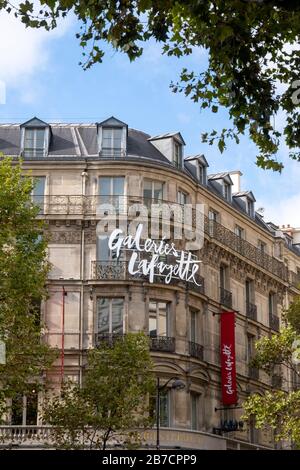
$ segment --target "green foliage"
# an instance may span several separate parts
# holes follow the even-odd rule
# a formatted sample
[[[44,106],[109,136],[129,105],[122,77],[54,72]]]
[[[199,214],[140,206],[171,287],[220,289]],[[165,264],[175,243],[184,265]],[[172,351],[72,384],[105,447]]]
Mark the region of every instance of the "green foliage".
[[[296,333],[300,335],[300,296],[298,296],[289,307],[286,312],[286,316],[287,320],[292,327],[295,331]]]
[[[258,429],[266,427],[273,429],[276,441],[291,439],[298,447],[300,444],[300,391],[298,390],[287,393],[282,391],[270,392],[268,391],[262,396],[255,394],[249,397],[243,406],[245,411],[243,418],[248,419],[255,415],[256,426]]]
[[[218,145],[219,151],[224,152],[228,138],[233,138],[238,142],[241,135],[248,134],[258,148],[257,165],[264,169],[270,169],[281,172],[283,165],[277,159],[280,137],[284,138],[292,159],[299,161],[300,128],[299,99],[300,84],[299,80],[300,52],[295,46],[299,43],[300,29],[300,1],[271,0],[267,2],[251,0],[157,0],[153,2],[146,0],[132,0],[120,1],[100,0],[93,2],[86,0],[40,0],[40,4],[27,0],[15,7],[6,0],[1,0],[0,7],[20,18],[26,26],[34,28],[44,27],[48,30],[57,27],[58,19],[74,13],[79,21],[80,27],[77,37],[82,48],[85,61],[81,64],[85,70],[102,61],[104,56],[103,43],[109,43],[113,48],[126,54],[131,61],[142,55],[144,43],[150,39],[162,43],[162,53],[180,58],[194,53],[195,48],[203,48],[208,54],[207,64],[201,64],[202,70],[192,71],[183,69],[178,83],[171,83],[173,92],[183,92],[203,109],[210,108],[213,113],[217,113],[220,107],[226,108],[234,127],[221,133],[213,131],[203,136],[203,141]],[[282,111],[287,117],[282,130],[276,126],[276,114]]]
[[[300,389],[293,390],[291,386],[290,377],[288,381],[283,383],[285,391],[265,391],[263,395],[257,393],[250,395],[243,404],[245,412],[243,418],[248,420],[254,416],[257,429],[258,428],[268,427],[274,430],[276,440],[285,440],[290,439],[298,446],[300,446]],[[256,355],[252,361],[252,365],[260,368],[271,376],[277,366],[284,366],[289,373],[300,375],[299,369],[298,365],[300,361],[300,337],[299,333],[300,317],[300,297],[297,296],[285,313],[287,324],[286,328],[282,328],[279,334],[275,334],[270,337],[264,337],[256,342]]]
[[[6,343],[6,364],[0,366],[1,385],[0,390],[0,417],[5,407],[6,398],[28,393],[34,388],[38,390],[42,385],[42,373],[53,362],[54,354],[46,345],[41,343],[41,327],[39,313],[39,306],[41,301],[46,295],[46,281],[49,268],[46,251],[47,242],[43,234],[43,223],[36,218],[39,209],[31,203],[31,192],[33,188],[32,178],[23,177],[21,164],[13,165],[10,159],[4,157],[0,162],[0,339]]]
[[[149,415],[149,396],[154,390],[154,378],[151,371],[153,367],[149,351],[149,339],[142,333],[129,333],[122,338],[114,341],[113,345],[103,342],[100,348],[89,352],[86,372],[82,386],[69,382],[64,385],[59,396],[49,397],[45,404],[44,420],[53,426],[53,439],[58,448],[70,449],[83,448],[83,443],[93,449],[106,448],[107,444],[111,439],[127,447],[132,447],[138,445],[140,439],[139,432],[153,423]]]

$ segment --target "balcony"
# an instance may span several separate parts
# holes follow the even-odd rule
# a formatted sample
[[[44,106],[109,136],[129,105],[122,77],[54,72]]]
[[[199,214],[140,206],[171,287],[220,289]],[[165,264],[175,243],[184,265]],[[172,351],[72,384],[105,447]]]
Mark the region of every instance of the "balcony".
[[[130,274],[128,270],[128,261],[110,260],[112,261],[92,261],[92,280],[109,281],[133,281],[148,282],[148,276],[141,274]],[[193,282],[186,282],[176,278],[172,279],[170,284],[174,285],[178,285],[180,283],[184,283],[186,287],[190,289],[199,293],[204,294],[205,291],[204,286],[204,279],[201,275],[196,275],[195,277],[197,284]],[[154,278],[154,282],[160,284],[164,283],[164,277],[157,275]]]
[[[183,206],[175,202],[159,199],[144,198],[143,196],[119,196],[109,195],[105,196],[95,195],[90,196],[74,195],[46,195],[42,196],[33,196],[33,200],[40,208],[40,214],[45,217],[61,215],[85,216],[96,217],[100,203],[108,203],[114,208],[114,212],[120,215],[127,214],[128,207],[134,204],[141,204],[148,207],[152,204],[166,205],[172,215],[177,212],[182,215]],[[204,215],[204,233],[209,239],[213,239],[222,245],[234,251],[250,261],[256,264],[285,281],[288,281],[288,270],[284,263],[277,259],[263,252],[255,246],[238,236],[234,232],[217,222],[209,219]],[[197,212],[195,208],[191,209],[191,227],[195,227],[197,219]],[[298,282],[297,274],[289,272],[291,277],[293,274],[293,285]]]
[[[280,327],[280,321],[278,316],[270,313],[269,316],[269,324],[270,328],[274,330],[275,331],[279,331]]]
[[[220,287],[220,303],[225,306],[229,308],[232,308],[232,293],[224,288],[222,287]]]
[[[190,340],[189,345],[189,353],[191,357],[198,359],[201,361],[203,361],[203,346],[195,342],[191,342]]]
[[[250,378],[255,380],[259,380],[259,369],[255,367],[250,366],[248,371],[249,375]]]
[[[158,336],[154,337],[150,337],[150,350],[153,351],[169,352],[174,353],[175,351],[175,339],[174,337],[162,336]]]
[[[249,302],[246,302],[246,316],[250,319],[256,321],[257,321],[257,307],[256,305]]]

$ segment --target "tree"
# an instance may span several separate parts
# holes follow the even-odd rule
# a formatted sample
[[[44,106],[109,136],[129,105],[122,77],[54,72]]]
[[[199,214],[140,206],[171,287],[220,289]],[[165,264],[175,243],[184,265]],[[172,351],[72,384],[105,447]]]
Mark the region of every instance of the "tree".
[[[256,393],[250,396],[243,404],[245,411],[244,418],[249,419],[254,416],[257,429],[265,427],[271,428],[274,432],[276,440],[291,440],[295,445],[300,446],[300,387],[292,384],[290,376],[294,374],[297,379],[295,382],[299,384],[300,374],[298,365],[300,362],[300,331],[299,327],[300,309],[300,299],[298,296],[286,312],[286,316],[287,326],[281,330],[279,334],[272,335],[272,338],[265,337],[259,340],[256,344],[256,348],[257,352],[253,361],[252,365],[259,367],[271,376],[273,374],[276,367],[284,366],[289,372],[289,376],[283,384],[286,390],[277,390],[267,391],[262,395]]]
[[[58,448],[71,449],[77,449],[88,445],[90,449],[100,449],[105,450],[110,440],[127,447],[137,446],[140,441],[139,431],[143,430],[151,424],[152,420],[149,414],[149,396],[154,392],[154,379],[151,371],[153,367],[149,351],[149,341],[143,333],[130,333],[121,338],[103,341],[98,349],[91,350],[88,355],[87,368],[82,387],[71,382],[64,384],[60,394],[45,401],[44,420],[53,426],[53,441]]]
[[[115,50],[123,51],[132,61],[143,54],[143,43],[150,39],[161,42],[163,54],[180,58],[192,54],[195,48],[202,47],[209,53],[207,66],[201,64],[202,70],[192,71],[183,69],[178,83],[171,83],[173,92],[182,92],[203,108],[207,108],[216,114],[221,106],[227,109],[233,125],[230,129],[214,130],[202,134],[202,140],[212,145],[217,141],[219,150],[223,152],[229,139],[233,139],[238,143],[241,135],[247,134],[258,147],[257,165],[265,169],[281,170],[283,166],[276,156],[282,136],[290,150],[290,157],[300,161],[300,117],[298,105],[300,101],[300,82],[299,78],[300,52],[298,47],[300,30],[300,3],[296,0],[271,0],[267,2],[256,0],[158,0],[124,0],[120,1],[106,0],[91,1],[87,0],[42,0],[35,2],[28,0],[16,5],[7,0],[0,0],[0,8],[19,17],[27,27],[52,29],[56,27],[59,19],[74,13],[81,25],[77,37],[83,49],[84,60],[82,64],[85,70],[104,59],[103,42],[109,43]],[[283,130],[276,125],[275,118],[281,111],[287,116]]]
[[[5,364],[0,364],[0,419],[6,408],[6,398],[14,398],[24,394],[30,394],[33,390],[38,391],[43,385],[42,374],[51,364],[55,356],[53,351],[46,345],[41,342],[42,326],[40,322],[40,302],[47,295],[46,282],[49,266],[47,259],[47,242],[43,234],[43,223],[36,218],[39,210],[31,201],[31,194],[33,187],[33,180],[29,177],[23,177],[21,163],[14,165],[10,159],[4,157],[0,162],[0,342],[5,345],[6,353],[6,359]]]

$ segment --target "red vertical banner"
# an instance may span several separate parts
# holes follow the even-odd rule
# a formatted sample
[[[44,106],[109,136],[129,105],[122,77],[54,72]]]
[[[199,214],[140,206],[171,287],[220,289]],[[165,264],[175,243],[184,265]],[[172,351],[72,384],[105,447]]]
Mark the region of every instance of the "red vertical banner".
[[[232,405],[237,403],[236,373],[235,339],[235,312],[222,311],[221,314],[221,372],[222,398],[222,403],[225,405]]]

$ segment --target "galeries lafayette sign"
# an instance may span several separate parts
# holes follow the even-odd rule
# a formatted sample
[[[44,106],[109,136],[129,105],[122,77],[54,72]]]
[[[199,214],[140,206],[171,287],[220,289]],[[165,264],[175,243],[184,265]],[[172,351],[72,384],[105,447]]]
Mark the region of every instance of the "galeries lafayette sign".
[[[222,403],[225,405],[233,405],[237,403],[236,369],[235,340],[235,316],[234,312],[223,311],[221,314],[221,369],[222,395]]]
[[[163,239],[158,242],[150,238],[142,239],[143,228],[143,224],[139,224],[134,236],[130,235],[124,236],[123,229],[114,229],[110,236],[108,244],[111,251],[116,253],[118,259],[122,250],[131,252],[128,264],[128,272],[132,275],[140,275],[147,276],[151,284],[155,281],[155,276],[159,276],[164,278],[164,283],[169,284],[174,279],[190,282],[200,286],[199,281],[196,276],[199,270],[199,265],[200,261],[193,256],[191,252],[176,249],[174,243],[168,243]],[[174,260],[174,264],[168,264],[160,259],[170,255]],[[148,255],[146,259],[141,259],[142,254]]]

